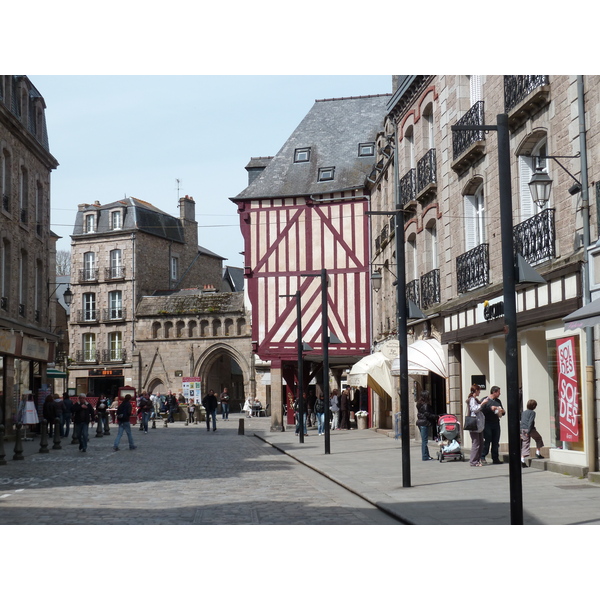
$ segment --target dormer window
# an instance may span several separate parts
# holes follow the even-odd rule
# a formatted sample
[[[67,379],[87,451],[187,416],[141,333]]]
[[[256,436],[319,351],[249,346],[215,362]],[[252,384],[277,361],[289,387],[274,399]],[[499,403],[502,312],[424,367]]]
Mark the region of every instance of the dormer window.
[[[93,233],[95,230],[95,215],[93,214],[87,214],[89,215],[85,215],[84,222],[84,232],[87,233]]]
[[[373,157],[375,154],[375,143],[361,143],[358,147],[358,157]]]
[[[299,148],[295,150],[294,158],[294,162],[297,163],[310,162],[310,148]]]
[[[122,215],[121,211],[114,211],[110,213],[110,229],[112,230],[116,230],[121,229],[122,225]]]
[[[318,175],[318,181],[321,182],[328,181],[332,181],[334,178],[335,167],[326,167],[324,168],[319,168]]]

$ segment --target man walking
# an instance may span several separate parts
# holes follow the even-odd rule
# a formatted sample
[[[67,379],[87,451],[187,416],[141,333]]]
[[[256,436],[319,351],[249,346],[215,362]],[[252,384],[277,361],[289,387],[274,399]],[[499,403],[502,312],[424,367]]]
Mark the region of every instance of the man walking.
[[[202,399],[202,403],[206,411],[206,415],[207,431],[210,431],[210,422],[212,416],[213,428],[213,432],[216,431],[216,419],[217,399],[215,395],[213,390],[211,389],[206,396]]]
[[[87,402],[86,394],[79,394],[79,402],[73,405],[73,411],[74,433],[75,437],[79,440],[79,450],[85,453],[87,450],[89,435],[89,425],[94,419],[94,410],[91,404]]]
[[[485,459],[491,447],[492,460],[493,464],[503,464],[499,457],[499,443],[501,430],[500,425],[500,418],[506,413],[499,398],[501,389],[497,386],[492,386],[490,390],[490,395],[487,397],[488,401],[485,406],[481,410],[485,417],[484,438],[483,450],[481,458],[482,463],[486,463]]]
[[[222,409],[222,420],[228,420],[229,414],[229,404],[230,398],[228,393],[228,389],[226,386],[220,396],[221,405]]]
[[[117,409],[117,419],[119,426],[118,433],[113,446],[114,451],[119,451],[119,445],[123,432],[127,434],[130,450],[136,449],[131,432],[130,419],[132,412],[131,395],[127,394]]]

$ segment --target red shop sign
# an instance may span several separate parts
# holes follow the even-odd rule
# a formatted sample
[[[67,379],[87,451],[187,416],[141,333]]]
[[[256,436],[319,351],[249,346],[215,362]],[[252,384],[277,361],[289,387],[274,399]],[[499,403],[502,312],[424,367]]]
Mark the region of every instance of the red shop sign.
[[[580,413],[579,404],[578,378],[576,368],[575,337],[557,339],[558,396],[559,400],[559,417],[560,441],[575,442],[579,441],[579,422],[578,417]]]

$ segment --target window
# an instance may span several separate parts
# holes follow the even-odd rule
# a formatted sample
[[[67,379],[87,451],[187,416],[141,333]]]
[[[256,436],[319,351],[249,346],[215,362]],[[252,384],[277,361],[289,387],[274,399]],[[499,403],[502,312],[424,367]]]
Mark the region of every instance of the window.
[[[96,298],[95,293],[84,293],[83,296],[83,321],[96,321]]]
[[[407,282],[413,281],[418,278],[417,252],[416,251],[416,236],[412,235],[407,241],[406,250],[406,278]]]
[[[26,167],[21,167],[20,173],[19,190],[19,197],[20,219],[21,223],[27,223],[27,218],[28,196],[29,192],[28,187],[28,173]]]
[[[122,214],[121,211],[114,211],[110,213],[110,229],[113,230],[121,229],[122,218]]]
[[[10,212],[10,189],[11,179],[10,175],[11,169],[11,159],[10,155],[6,149],[3,149],[0,153],[0,183],[2,198],[1,196],[2,207],[5,211]]]
[[[407,130],[404,137],[405,153],[405,158],[407,170],[409,170],[415,167],[415,161],[414,138],[413,129],[411,125]]]
[[[324,168],[319,168],[318,175],[318,181],[321,182],[326,181],[330,181],[334,179],[335,167],[326,167]]]
[[[84,224],[84,232],[87,233],[93,233],[95,230],[95,215],[93,214],[87,214],[89,215],[85,215]]]
[[[123,318],[122,295],[121,291],[118,290],[109,292],[109,317],[111,320]]]
[[[425,108],[423,112],[423,137],[427,150],[434,148],[434,129],[433,112],[433,108],[431,104],[428,104]]]
[[[310,147],[306,148],[299,148],[295,150],[294,159],[294,163],[310,162]]]
[[[171,280],[176,281],[178,280],[179,266],[179,261],[178,257],[172,256],[171,259],[171,263],[170,267],[171,271]]]
[[[122,360],[123,356],[122,333],[120,332],[110,332],[108,341],[109,343],[110,361],[117,361]]]
[[[467,251],[472,249],[486,242],[485,227],[485,207],[483,189],[482,183],[471,196],[470,194],[464,196],[465,230],[465,246]]]
[[[119,249],[115,249],[110,252],[109,258],[110,266],[110,278],[115,279],[123,277],[122,256],[122,251]]]
[[[2,300],[2,308],[6,310],[8,309],[8,293],[10,289],[10,267],[11,263],[10,256],[11,252],[10,251],[11,248],[10,243],[7,239],[3,239],[0,248],[0,297]]]
[[[83,259],[84,264],[83,275],[83,279],[86,281],[92,281],[96,280],[95,265],[95,252],[85,252]]]
[[[91,333],[86,333],[82,335],[83,354],[83,358],[85,362],[96,362],[96,338],[95,334]]]
[[[432,222],[426,226],[426,267],[427,271],[431,271],[437,269],[439,265],[438,262],[438,248],[437,231],[435,222]]]
[[[27,252],[22,249],[19,259],[19,313],[23,317],[25,312],[25,307],[28,289],[28,269],[27,271],[28,261]]]
[[[41,235],[42,231],[43,209],[43,188],[41,182],[37,180],[35,190],[35,212],[36,234]]]
[[[469,83],[470,105],[473,106],[477,102],[482,100],[482,75],[468,75]]]
[[[375,152],[375,143],[360,143],[358,149],[358,157],[370,157],[374,156]]]
[[[519,165],[519,184],[520,204],[521,222],[541,212],[541,209],[533,202],[529,185],[532,176],[536,171],[548,173],[548,160],[539,157],[547,155],[547,145],[545,137],[535,145],[530,156],[519,155],[518,159]]]

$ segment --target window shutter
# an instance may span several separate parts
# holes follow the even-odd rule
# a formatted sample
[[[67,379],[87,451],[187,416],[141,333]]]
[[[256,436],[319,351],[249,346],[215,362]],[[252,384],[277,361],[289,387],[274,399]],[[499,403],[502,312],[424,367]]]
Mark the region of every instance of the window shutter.
[[[533,172],[533,158],[529,156],[519,156],[519,175],[520,197],[520,210],[521,222],[536,214],[535,206],[533,202],[529,185]]]
[[[477,245],[476,234],[476,225],[477,211],[476,196],[468,195],[464,197],[464,206],[465,228],[465,250],[467,251],[472,249]]]

